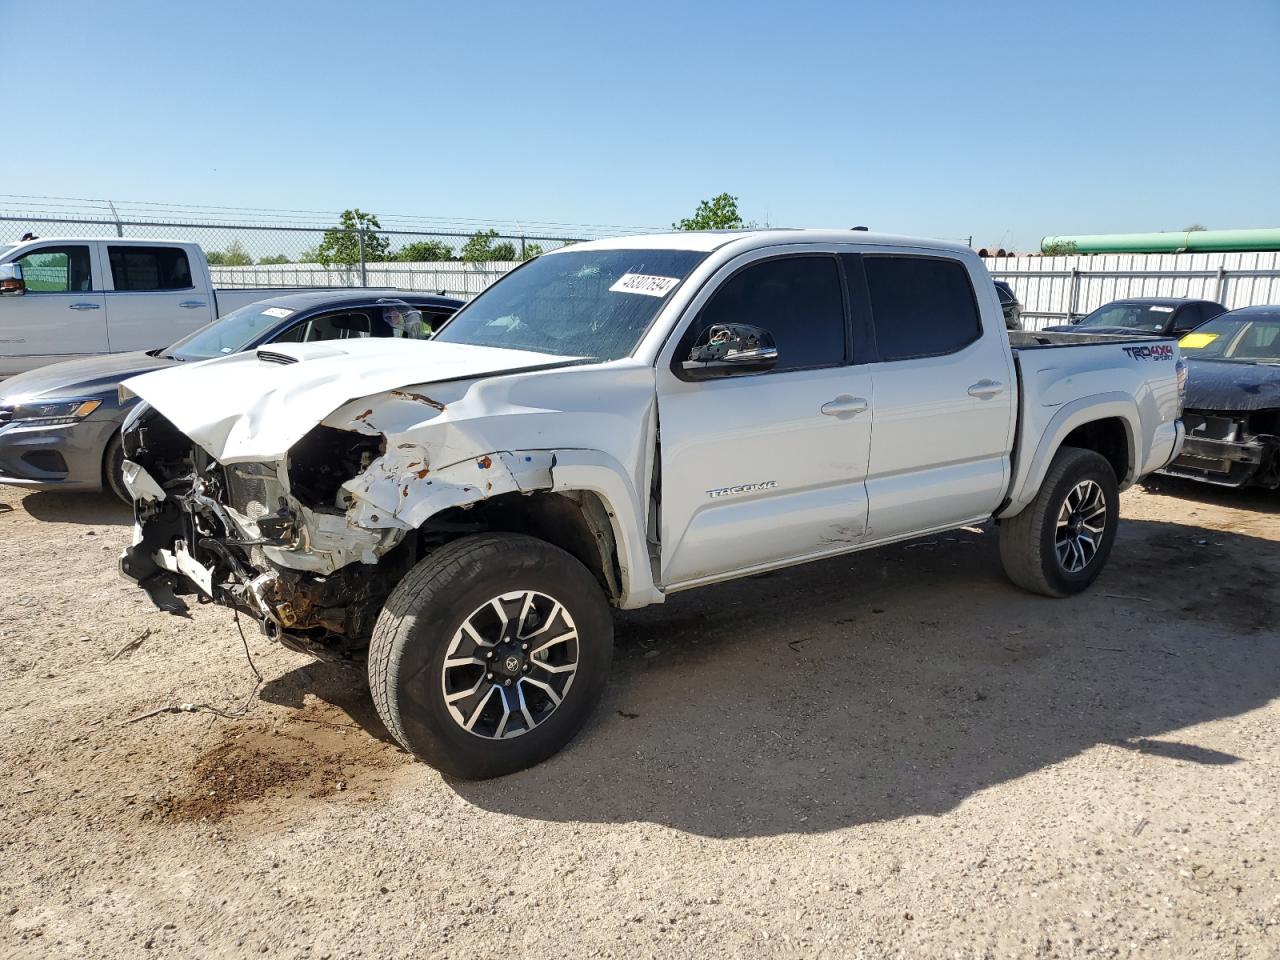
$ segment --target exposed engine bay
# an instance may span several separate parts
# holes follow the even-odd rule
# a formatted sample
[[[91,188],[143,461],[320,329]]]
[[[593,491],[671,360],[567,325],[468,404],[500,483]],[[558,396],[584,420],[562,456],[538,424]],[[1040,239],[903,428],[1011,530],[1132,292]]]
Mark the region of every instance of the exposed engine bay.
[[[284,464],[221,464],[158,413],[148,408],[125,433],[126,475],[136,494],[137,540],[121,559],[121,570],[144,588],[157,607],[174,613],[186,612],[185,595],[230,606],[259,621],[266,633],[293,648],[325,657],[352,657],[364,647],[386,595],[417,557],[413,538],[405,539],[396,527],[364,532],[360,545],[372,563],[349,562],[351,534],[345,515],[351,497],[341,487],[383,453],[384,438],[317,425],[293,449]],[[343,561],[331,570],[310,573],[273,562],[267,551],[314,553]],[[325,543],[327,529],[335,542]]]

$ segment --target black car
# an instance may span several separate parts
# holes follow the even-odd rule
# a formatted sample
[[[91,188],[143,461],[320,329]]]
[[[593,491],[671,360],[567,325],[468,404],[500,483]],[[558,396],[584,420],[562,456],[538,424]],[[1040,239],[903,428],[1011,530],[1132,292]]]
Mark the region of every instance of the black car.
[[[1019,330],[1023,329],[1021,320],[1022,306],[1010,284],[1001,280],[993,280],[996,288],[1007,330]]]
[[[1280,488],[1280,306],[1250,306],[1225,313],[1183,337],[1180,346],[1189,371],[1183,417],[1187,436],[1181,453],[1164,473],[1232,487],[1249,485]]]
[[[1127,298],[1108,303],[1070,324],[1047,327],[1049,332],[1067,332],[1133,336],[1167,337],[1180,335],[1225,312],[1228,308],[1216,302],[1196,299],[1151,297],[1153,298]]]
[[[136,400],[120,401],[117,387],[129,378],[178,363],[203,361],[277,342],[304,342],[361,337],[396,337],[427,338],[464,304],[456,298],[396,291],[357,289],[302,292],[252,303],[209,324],[167,347],[153,351],[103,355],[49,365],[0,381],[0,484],[71,491],[107,489],[128,501],[121,479],[120,425]]]

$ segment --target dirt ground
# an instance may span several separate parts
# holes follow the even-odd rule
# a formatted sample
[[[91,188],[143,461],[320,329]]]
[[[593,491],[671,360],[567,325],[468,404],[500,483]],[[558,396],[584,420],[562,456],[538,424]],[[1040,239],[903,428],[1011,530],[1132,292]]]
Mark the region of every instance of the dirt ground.
[[[126,722],[166,704],[237,706],[254,683],[230,612],[202,606],[189,621],[158,613],[114,569],[130,529],[125,511],[104,497],[0,490],[0,957],[652,957],[770,956],[880,958],[1062,957],[1255,958],[1280,956],[1280,495],[1233,493],[1171,482],[1124,495],[1122,530],[1108,569],[1088,595],[1058,602],[1021,593],[1001,577],[993,529],[975,529],[676,596],[667,605],[618,617],[618,657],[603,705],[587,732],[552,762],[497,782],[457,783],[405,758],[377,721],[361,671],[310,662],[245,629],[264,684],[250,711],[238,720],[177,712]]]

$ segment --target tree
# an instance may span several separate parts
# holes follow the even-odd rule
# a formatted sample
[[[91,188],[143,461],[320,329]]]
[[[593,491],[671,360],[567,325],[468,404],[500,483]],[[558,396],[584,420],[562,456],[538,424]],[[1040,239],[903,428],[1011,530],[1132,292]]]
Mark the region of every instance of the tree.
[[[526,242],[523,249],[521,260],[526,261],[540,255],[544,252],[541,244],[534,242]]]
[[[517,259],[516,249],[513,243],[506,241],[494,244],[499,235],[495,229],[485,231],[477,231],[469,237],[463,248],[462,255],[463,261],[477,263],[499,261],[512,261]]]
[[[1202,224],[1196,223],[1191,224],[1191,225],[1184,227],[1182,232],[1199,232],[1206,231],[1208,228]]]
[[[286,255],[276,255],[263,257],[258,260],[258,264],[263,265],[273,265],[288,264],[292,262]]]
[[[307,248],[300,252],[297,263],[319,263],[319,255],[318,248],[312,247]]]
[[[1045,256],[1058,256],[1073,255],[1078,252],[1076,241],[1057,241],[1051,243],[1042,245],[1041,253]]]
[[[378,262],[389,258],[390,240],[373,232],[382,229],[376,216],[354,208],[342,211],[339,225],[326,230],[317,252],[318,261],[327,266],[331,264],[355,265],[361,262],[361,245],[356,233],[363,232],[363,258],[365,262]]]
[[[673,225],[674,229],[682,230],[739,229],[751,226],[743,221],[738,209],[738,198],[727,193],[723,193],[710,199],[701,202],[692,217],[683,219]]]
[[[233,240],[227,247],[225,251],[211,251],[205,256],[208,264],[216,266],[244,266],[253,264],[253,260],[238,240]]]
[[[395,252],[394,259],[399,261],[410,262],[424,262],[447,261],[455,259],[454,252],[450,246],[442,241],[433,240],[408,243]]]

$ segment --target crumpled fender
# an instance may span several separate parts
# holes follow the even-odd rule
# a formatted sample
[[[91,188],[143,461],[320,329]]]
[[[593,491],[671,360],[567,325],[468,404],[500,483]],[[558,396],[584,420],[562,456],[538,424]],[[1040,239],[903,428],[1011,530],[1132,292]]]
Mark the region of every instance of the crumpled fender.
[[[432,516],[446,509],[478,502],[501,494],[551,489],[554,454],[549,451],[496,452],[469,459],[436,469],[427,466],[421,447],[415,444],[404,444],[374,461],[366,471],[342,485],[353,501],[347,513],[349,520],[357,526],[368,528],[396,526],[415,529]]]

